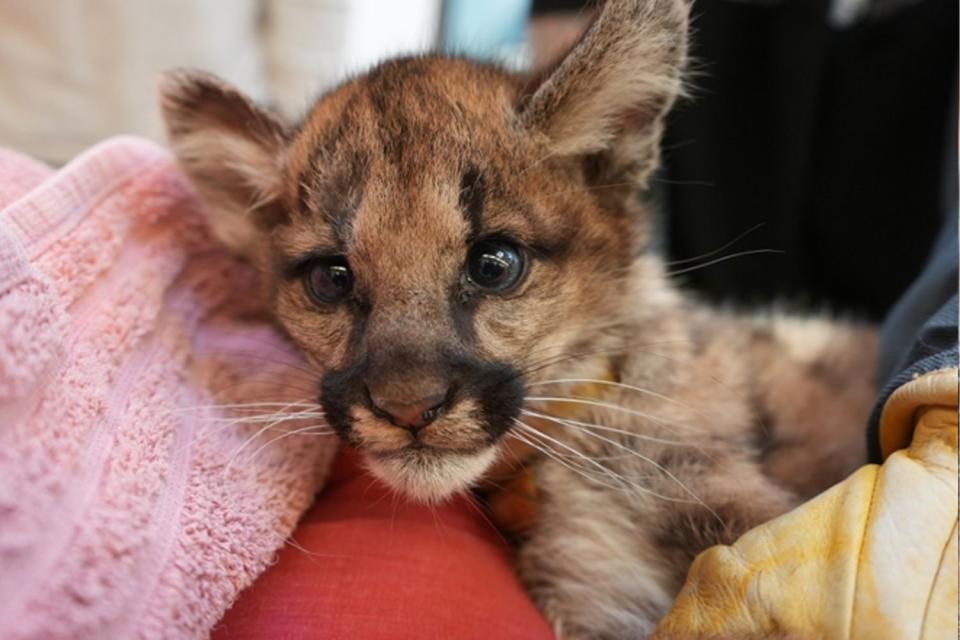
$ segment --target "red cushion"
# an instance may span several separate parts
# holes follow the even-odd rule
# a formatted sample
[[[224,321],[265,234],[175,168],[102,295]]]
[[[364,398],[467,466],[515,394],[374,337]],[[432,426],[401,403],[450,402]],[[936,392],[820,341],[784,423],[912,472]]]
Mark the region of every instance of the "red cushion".
[[[400,500],[361,468],[356,455],[348,450],[339,456],[325,490],[294,532],[294,541],[301,549],[286,545],[279,554],[279,559],[238,600],[213,632],[213,639],[299,639],[316,638],[385,639],[466,638],[535,640],[553,638],[553,634],[513,574],[511,553],[501,537],[466,498],[457,499],[434,510]]]

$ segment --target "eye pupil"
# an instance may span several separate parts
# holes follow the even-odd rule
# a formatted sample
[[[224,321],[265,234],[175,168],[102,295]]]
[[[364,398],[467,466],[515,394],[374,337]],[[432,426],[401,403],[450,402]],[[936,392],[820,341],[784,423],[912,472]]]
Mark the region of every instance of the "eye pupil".
[[[306,280],[307,290],[315,300],[324,303],[328,303],[340,301],[348,295],[352,289],[353,277],[344,257],[332,257],[317,259],[309,268]]]
[[[481,259],[481,263],[479,268],[482,279],[489,282],[495,282],[501,279],[507,272],[509,266],[500,256],[484,255]]]
[[[349,280],[349,272],[345,266],[335,265],[329,268],[329,274],[331,282],[338,288],[345,288]]]
[[[523,255],[518,247],[509,242],[498,240],[487,240],[476,243],[468,255],[467,277],[470,282],[479,288],[498,293],[503,293],[518,283],[524,271],[524,262]]]

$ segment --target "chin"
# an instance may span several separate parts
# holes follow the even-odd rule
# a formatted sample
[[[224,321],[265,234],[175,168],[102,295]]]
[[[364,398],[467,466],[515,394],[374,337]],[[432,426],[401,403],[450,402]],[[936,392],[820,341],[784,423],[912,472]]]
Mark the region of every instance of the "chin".
[[[479,451],[467,453],[433,448],[408,448],[385,455],[369,453],[365,454],[368,468],[376,477],[398,492],[417,502],[428,504],[435,504],[446,500],[458,493],[468,490],[492,464],[497,456],[496,446],[489,446]]]

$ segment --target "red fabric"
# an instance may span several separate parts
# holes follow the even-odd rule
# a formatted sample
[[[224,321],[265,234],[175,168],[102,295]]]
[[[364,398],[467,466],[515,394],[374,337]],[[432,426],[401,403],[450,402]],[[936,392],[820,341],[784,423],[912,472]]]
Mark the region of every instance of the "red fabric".
[[[465,497],[434,510],[400,500],[363,470],[352,452],[344,452],[338,459],[326,488],[296,529],[293,540],[301,549],[286,545],[280,553],[278,561],[245,591],[213,632],[214,640],[255,639],[288,640],[313,639],[493,639],[552,640],[553,634],[513,574],[510,551],[494,529]]]

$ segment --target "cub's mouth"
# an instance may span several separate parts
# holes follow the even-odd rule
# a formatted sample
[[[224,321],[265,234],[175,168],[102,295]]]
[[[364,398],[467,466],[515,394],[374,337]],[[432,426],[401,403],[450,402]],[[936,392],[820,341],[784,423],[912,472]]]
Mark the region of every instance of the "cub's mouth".
[[[436,503],[469,489],[497,458],[498,449],[495,443],[474,451],[461,451],[413,445],[390,453],[365,452],[367,466],[376,477],[404,495],[419,502]]]
[[[522,408],[524,396],[523,376],[510,365],[461,358],[445,360],[429,369],[415,366],[409,377],[382,377],[373,372],[374,367],[366,363],[328,373],[322,378],[320,400],[330,425],[348,443],[361,452],[372,474],[400,493],[418,502],[435,503],[469,489],[497,458],[500,440],[512,427]]]

